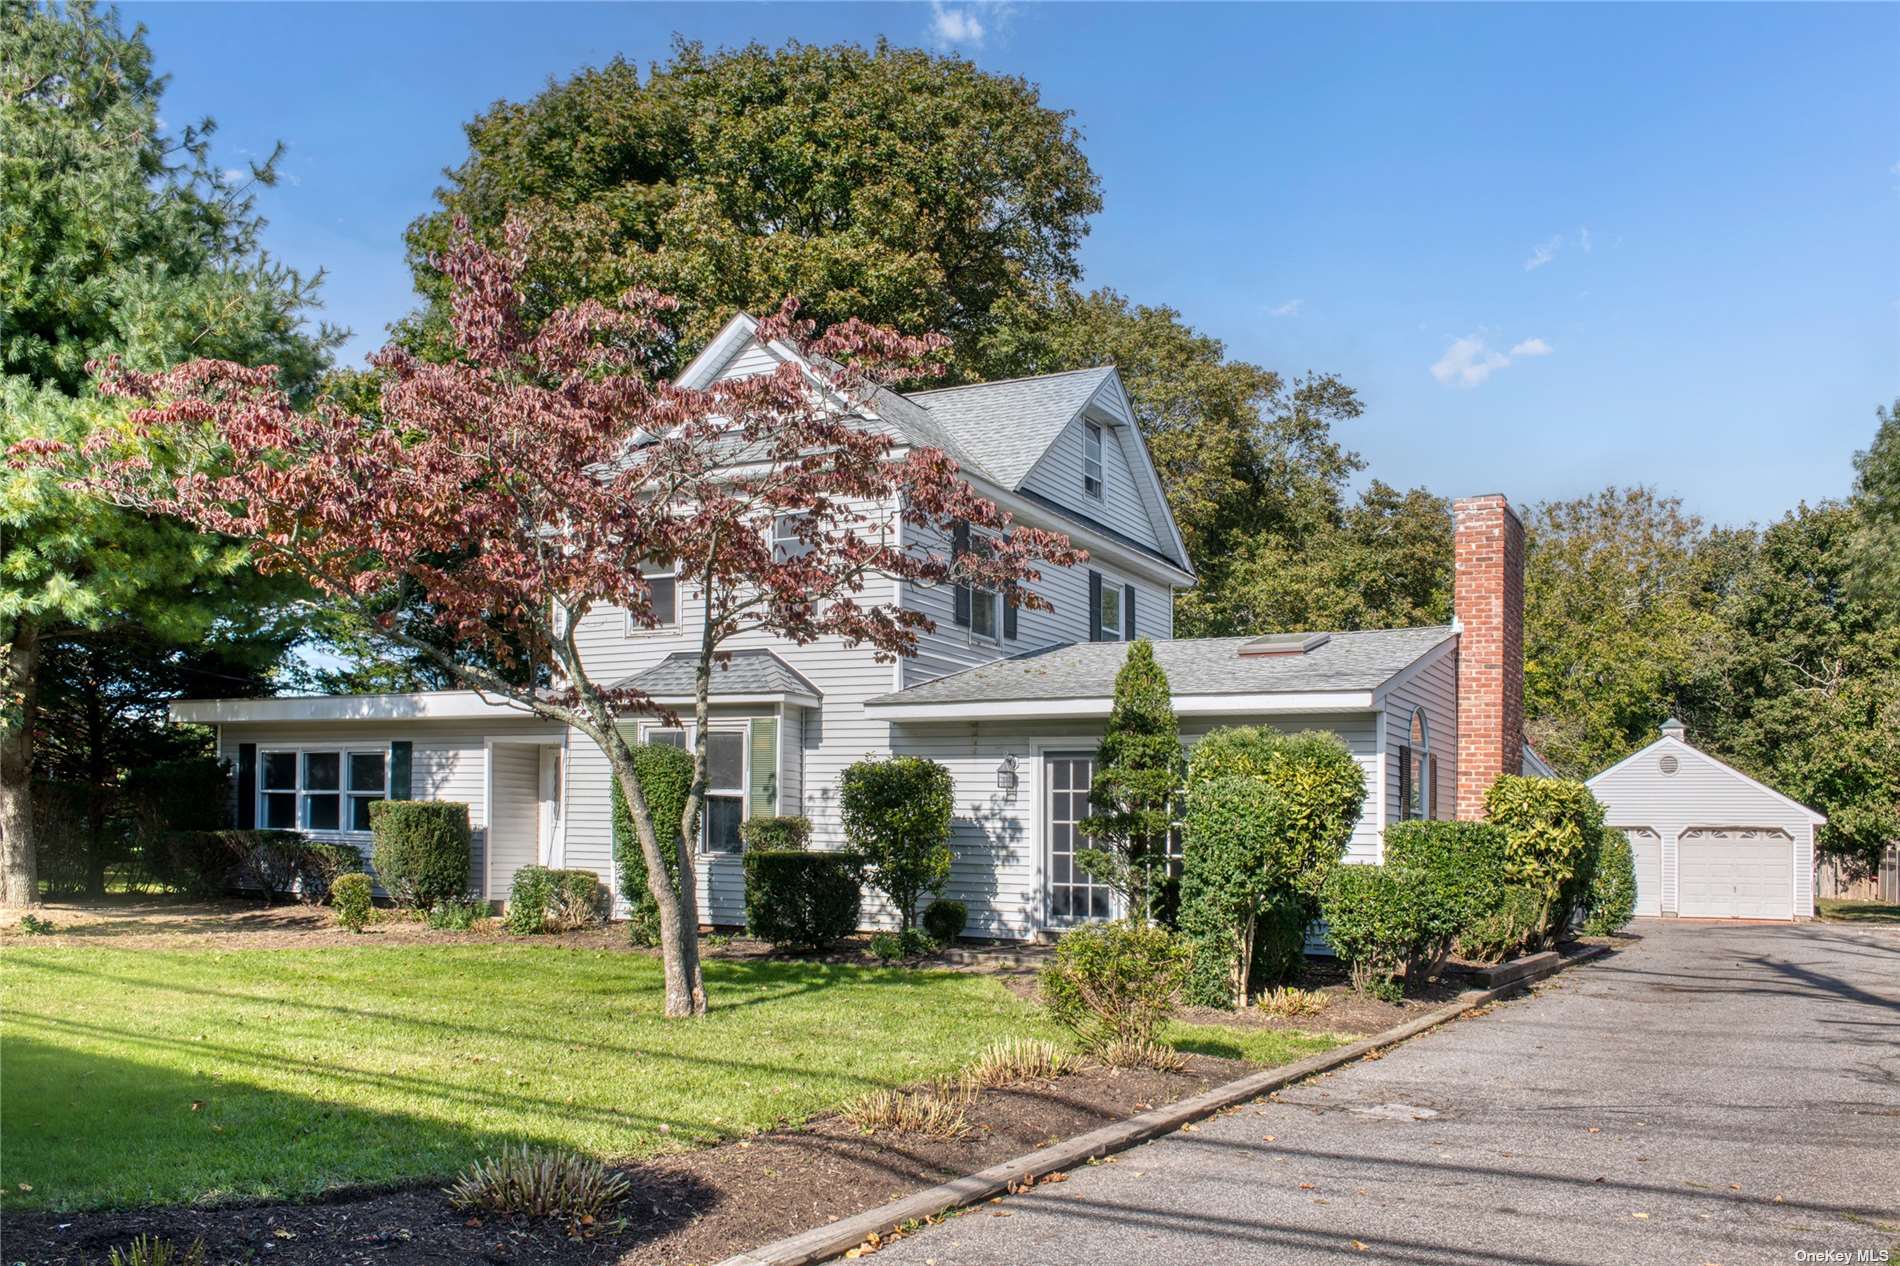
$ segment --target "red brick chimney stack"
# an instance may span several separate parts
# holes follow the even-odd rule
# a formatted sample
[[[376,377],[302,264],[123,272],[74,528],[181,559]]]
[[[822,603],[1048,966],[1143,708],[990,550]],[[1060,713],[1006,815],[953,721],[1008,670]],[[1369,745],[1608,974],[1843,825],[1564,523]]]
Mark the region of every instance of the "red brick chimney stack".
[[[1484,794],[1499,775],[1521,773],[1523,733],[1524,529],[1504,496],[1493,493],[1454,501],[1454,609],[1461,636],[1458,652],[1458,751],[1456,817],[1461,820],[1482,819]]]

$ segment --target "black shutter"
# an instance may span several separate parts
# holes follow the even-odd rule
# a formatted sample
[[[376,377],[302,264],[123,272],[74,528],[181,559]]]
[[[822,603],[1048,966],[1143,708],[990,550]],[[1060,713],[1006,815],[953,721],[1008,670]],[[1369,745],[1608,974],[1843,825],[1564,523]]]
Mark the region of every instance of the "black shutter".
[[[1122,613],[1124,634],[1124,641],[1132,641],[1136,639],[1135,616],[1135,587],[1130,584],[1124,586],[1124,609]]]
[[[1103,589],[1103,581],[1099,572],[1089,571],[1089,641],[1098,642],[1102,640],[1101,608]]]
[[[1427,759],[1428,772],[1427,803],[1427,817],[1434,819],[1438,818],[1438,784],[1437,759],[1435,755],[1429,755]]]
[[[1399,806],[1398,819],[1402,821],[1409,820],[1410,815],[1412,783],[1411,764],[1411,750],[1409,745],[1401,745],[1398,749],[1399,773]]]
[[[956,584],[954,594],[954,622],[958,627],[970,628],[972,620],[972,588],[966,584]],[[952,568],[969,549],[970,534],[967,523],[958,522],[952,530]]]
[[[412,743],[408,741],[393,741],[390,746],[390,775],[389,798],[393,800],[408,800],[412,798]]]
[[[237,773],[237,826],[241,829],[255,829],[256,823],[257,797],[256,793],[257,771],[257,745],[253,743],[239,744],[239,755]]]
[[[1018,636],[1018,606],[1013,596],[1005,599],[1004,622],[1004,636],[1006,640],[1015,640]]]

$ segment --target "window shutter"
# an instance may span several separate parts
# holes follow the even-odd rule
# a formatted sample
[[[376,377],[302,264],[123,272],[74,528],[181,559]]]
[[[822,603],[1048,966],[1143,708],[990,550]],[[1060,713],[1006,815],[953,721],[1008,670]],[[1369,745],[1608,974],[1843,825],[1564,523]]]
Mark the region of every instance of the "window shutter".
[[[412,743],[408,741],[395,741],[390,744],[390,776],[389,797],[393,800],[408,800],[412,798]]]
[[[1398,819],[1402,821],[1409,820],[1412,796],[1411,749],[1408,745],[1400,745],[1397,752],[1399,767],[1399,806]]]
[[[1438,817],[1437,809],[1438,791],[1438,765],[1436,755],[1428,755],[1427,762],[1428,771],[1427,804],[1427,817],[1434,819]]]
[[[1004,636],[1006,640],[1016,640],[1018,636],[1018,605],[1013,597],[1007,597],[1005,601],[1004,620]]]
[[[777,719],[772,717],[754,717],[750,723],[750,772],[748,794],[748,817],[777,817]]]
[[[1098,572],[1089,571],[1089,641],[1098,642],[1102,640],[1101,604],[1103,591],[1102,575]]]
[[[237,826],[241,829],[254,829],[256,825],[257,797],[256,791],[257,773],[257,745],[253,743],[239,744],[239,753],[237,775]]]
[[[972,588],[966,584],[956,584],[954,596],[954,622],[957,626],[967,628],[971,626],[972,612]],[[958,522],[952,530],[952,567],[969,551],[970,532],[967,523]]]
[[[1131,641],[1136,640],[1135,613],[1135,600],[1136,590],[1132,584],[1124,585],[1124,605],[1122,614],[1124,635],[1124,640]]]

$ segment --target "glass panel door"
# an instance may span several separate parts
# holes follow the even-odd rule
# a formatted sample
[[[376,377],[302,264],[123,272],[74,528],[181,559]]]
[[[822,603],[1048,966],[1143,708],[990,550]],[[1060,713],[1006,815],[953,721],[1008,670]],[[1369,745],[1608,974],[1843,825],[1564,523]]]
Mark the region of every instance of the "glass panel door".
[[[1096,766],[1093,753],[1047,754],[1044,767],[1048,801],[1046,818],[1049,859],[1049,917],[1057,925],[1113,918],[1115,897],[1112,890],[1083,873],[1075,864],[1074,853],[1089,846],[1076,828],[1089,814],[1089,792]]]

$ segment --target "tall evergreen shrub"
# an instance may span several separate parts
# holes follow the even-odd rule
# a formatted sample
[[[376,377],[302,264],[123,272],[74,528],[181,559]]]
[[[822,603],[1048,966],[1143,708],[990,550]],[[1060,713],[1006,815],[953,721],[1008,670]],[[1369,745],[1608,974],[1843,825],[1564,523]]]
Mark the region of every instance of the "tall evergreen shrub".
[[[1091,814],[1077,829],[1095,845],[1075,853],[1077,867],[1122,895],[1129,918],[1143,924],[1155,916],[1155,898],[1168,870],[1167,848],[1173,804],[1180,787],[1184,762],[1166,674],[1155,661],[1152,643],[1143,638],[1131,644],[1115,683],[1114,703],[1098,756],[1090,797]]]

